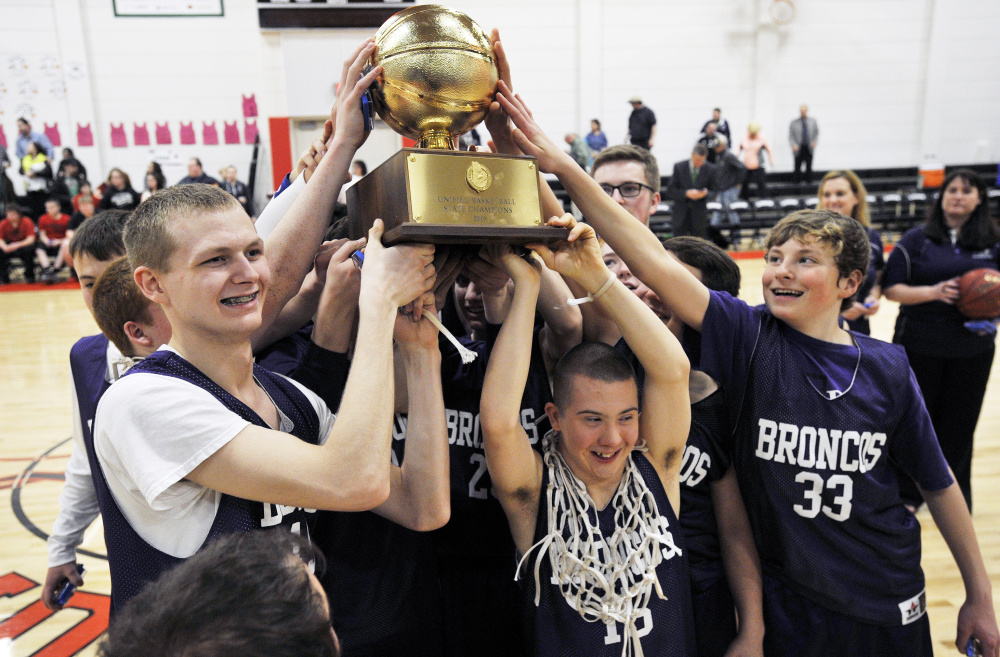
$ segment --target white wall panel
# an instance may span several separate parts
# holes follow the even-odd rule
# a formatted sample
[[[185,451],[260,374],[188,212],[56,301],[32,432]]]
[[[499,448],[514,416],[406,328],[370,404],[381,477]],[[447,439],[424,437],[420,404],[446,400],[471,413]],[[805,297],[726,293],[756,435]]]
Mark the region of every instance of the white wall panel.
[[[468,13],[485,28],[499,27],[513,68],[515,89],[523,95],[543,127],[557,139],[567,132],[586,132],[591,117],[600,118],[612,144],[624,141],[631,94],[641,94],[659,119],[655,150],[663,169],[686,155],[713,106],[721,106],[738,140],[750,120],[760,121],[772,142],[780,171],[792,166],[786,128],[805,101],[822,128],[815,167],[913,166],[928,156],[950,163],[998,160],[1000,147],[1000,2],[967,0],[796,0],[797,16],[789,26],[774,26],[767,14],[768,0],[453,0],[448,4]],[[268,116],[316,116],[328,113],[343,59],[367,31],[260,32],[252,1],[227,0],[222,18],[115,18],[110,0],[5,0],[0,9],[0,123],[12,142],[16,107],[24,101],[7,62],[15,54],[37,66],[43,57],[55,55],[62,61],[81,51],[90,95],[78,84],[68,84],[66,98],[38,100],[36,122],[59,121],[64,142],[75,145],[75,120],[91,120],[98,146],[77,153],[101,178],[111,166],[122,166],[139,183],[147,161],[156,155],[176,162],[167,175],[176,181],[188,156],[199,155],[210,173],[231,161],[245,171],[250,155],[250,146],[203,146],[200,122],[215,121],[221,139],[224,121],[242,120],[241,94],[255,93],[261,115],[257,123],[266,141]],[[110,148],[109,123],[124,123],[131,144],[133,121],[146,122],[155,141],[155,121],[168,121],[175,141],[171,148]],[[58,15],[76,7],[82,39],[60,52]],[[194,121],[197,145],[179,146],[179,121]]]

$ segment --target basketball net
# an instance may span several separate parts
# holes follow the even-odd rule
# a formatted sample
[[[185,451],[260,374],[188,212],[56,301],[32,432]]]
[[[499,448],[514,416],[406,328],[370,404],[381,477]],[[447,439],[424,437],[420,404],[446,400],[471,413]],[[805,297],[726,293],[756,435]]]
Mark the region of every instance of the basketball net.
[[[615,528],[611,537],[606,540],[600,530],[596,508],[582,481],[573,473],[555,446],[557,432],[549,431],[543,439],[543,461],[548,470],[547,505],[547,534],[525,553],[519,564],[517,578],[530,554],[537,549],[534,564],[536,607],[540,602],[540,570],[543,559],[548,558],[552,571],[551,584],[558,586],[565,600],[588,622],[620,623],[625,626],[622,657],[643,657],[637,620],[645,614],[654,590],[660,599],[667,599],[657,578],[656,568],[664,560],[683,553],[675,544],[665,518],[660,515],[655,499],[630,454],[618,489],[610,502],[614,510]]]

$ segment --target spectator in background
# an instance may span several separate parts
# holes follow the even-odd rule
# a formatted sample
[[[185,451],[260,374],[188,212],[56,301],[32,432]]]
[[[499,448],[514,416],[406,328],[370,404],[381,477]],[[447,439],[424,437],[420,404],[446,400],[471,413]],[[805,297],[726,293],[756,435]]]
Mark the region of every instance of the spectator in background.
[[[128,175],[117,167],[110,171],[107,181],[107,189],[98,206],[99,211],[111,209],[116,209],[130,211],[135,209],[141,201],[140,194],[133,189]]]
[[[58,198],[62,205],[63,211],[68,213],[73,211],[72,199],[80,193],[81,186],[87,181],[79,169],[78,162],[74,159],[64,159],[60,164],[58,172],[50,190],[50,196]]]
[[[219,186],[225,191],[236,198],[244,208],[248,215],[253,216],[253,207],[248,188],[246,184],[237,180],[237,171],[234,165],[230,165],[222,170],[223,180]]]
[[[712,237],[712,241],[724,249],[729,246],[716,229],[721,225],[724,214],[729,225],[734,226],[739,225],[740,221],[739,215],[729,205],[738,200],[740,187],[746,174],[746,168],[736,155],[728,149],[728,142],[725,136],[719,135],[716,147],[717,163],[716,185],[719,190],[717,200],[722,206],[722,210],[713,212],[709,232]]]
[[[48,158],[43,151],[43,144],[36,142],[29,142],[26,147],[26,153],[21,159],[21,173],[25,178],[26,200],[29,207],[29,214],[36,219],[44,213],[44,205],[52,179],[52,171]]]
[[[819,137],[819,127],[816,123],[816,119],[809,116],[809,106],[803,105],[799,110],[799,117],[790,123],[788,127],[788,142],[792,148],[792,155],[795,159],[795,168],[792,173],[792,182],[809,184],[809,181],[812,177],[812,157],[816,149],[816,142]],[[805,166],[805,172],[800,171]]]
[[[69,246],[75,233],[83,224],[95,214],[96,209],[93,197],[88,196],[80,198],[79,205],[79,209],[71,215],[67,231],[66,239],[59,254],[69,267],[73,268],[73,263],[72,254]]]
[[[793,182],[809,184],[811,178],[813,154],[817,143],[819,131],[816,120],[808,115],[808,106],[803,104],[800,108],[800,117],[791,122],[789,128],[789,140],[794,159]],[[800,169],[804,168],[804,172]]]
[[[33,142],[38,144],[38,152],[46,155],[47,159],[52,159],[54,154],[52,144],[45,134],[32,131],[30,122],[24,117],[17,118],[18,134],[15,152],[19,160],[28,154],[28,145]]]
[[[6,174],[6,169],[10,167],[11,163],[7,150],[3,145],[0,145],[0,203],[6,203],[12,201],[14,196],[13,189]]]
[[[595,118],[591,120],[591,130],[586,137],[586,141],[591,150],[593,155],[595,155],[607,147],[608,143],[606,136],[601,129],[601,125],[599,120]]]
[[[64,168],[72,164],[76,166],[77,173],[85,180],[87,172],[85,167],[79,160],[75,158],[74,152],[69,148],[67,147],[62,149],[61,154],[61,160],[56,173],[57,177],[62,175]]]
[[[140,197],[141,201],[145,200],[154,193],[163,190],[166,186],[166,181],[157,164],[154,171],[147,171],[145,178],[145,188]],[[151,163],[150,169],[152,165],[156,163]]]
[[[646,226],[649,226],[650,217],[656,212],[661,199],[660,190],[660,176],[657,160],[648,150],[633,145],[616,145],[605,149],[595,157],[591,172],[591,176],[610,197]]]
[[[695,144],[690,159],[675,163],[667,193],[669,198],[674,201],[673,211],[672,232],[674,237],[688,235],[707,239],[707,197],[710,191],[716,191],[716,167],[706,161],[708,152],[704,144]]]
[[[633,108],[629,118],[628,140],[631,144],[649,150],[653,148],[656,129],[656,118],[654,112],[643,104],[641,97],[633,96],[629,101]]]
[[[569,152],[570,156],[586,171],[591,163],[591,151],[585,140],[576,133],[567,133],[565,136],[566,143],[570,145]]]
[[[767,151],[768,159],[773,163],[773,156],[768,140],[760,133],[761,127],[757,122],[753,122],[748,125],[748,132],[741,141],[738,154],[742,154],[747,173],[741,193],[741,198],[749,199],[749,184],[754,184],[756,197],[767,197],[766,180],[766,174],[761,155],[762,150]]]
[[[957,310],[960,277],[971,269],[1000,269],[1000,229],[989,211],[986,185],[973,170],[959,169],[947,174],[940,195],[931,207],[926,222],[907,231],[889,254],[883,281],[885,297],[901,304],[892,342],[904,346],[912,370],[922,393],[941,448],[971,510],[971,469],[974,433],[982,406],[994,357],[996,330],[972,324]],[[909,479],[900,479],[900,495],[907,504],[918,507],[923,497]]]
[[[194,157],[189,160],[188,167],[188,175],[181,179],[177,184],[180,185],[198,183],[219,186],[219,181],[204,173],[201,161],[198,157]]]
[[[835,171],[827,172],[821,182],[818,191],[819,208],[835,211],[842,215],[852,218],[863,226],[867,232],[871,250],[868,269],[856,295],[852,306],[841,313],[841,317],[846,320],[851,330],[870,335],[869,317],[878,311],[882,294],[881,280],[885,264],[883,243],[879,234],[871,225],[866,190],[862,182],[854,172],[849,170]]]
[[[225,657],[231,655],[246,657],[339,657],[339,642],[332,628],[327,597],[312,571],[315,566],[322,573],[322,556],[310,543],[287,532],[274,531],[227,535],[214,541],[203,550],[162,575],[122,609],[111,625],[98,653],[104,657],[197,655],[201,657]]]
[[[708,153],[707,159],[709,163],[716,164],[718,157],[716,149],[719,141],[719,136],[717,133],[717,124],[714,122],[709,122],[700,136],[697,143],[704,145]]]
[[[45,203],[45,213],[38,219],[38,233],[35,252],[39,265],[42,269],[41,277],[44,282],[52,283],[56,280],[58,273],[65,265],[63,255],[64,245],[68,246],[69,239],[67,234],[71,217],[61,212],[61,202],[55,198],[50,198]],[[54,262],[50,261],[50,257],[55,258]]]
[[[81,184],[79,193],[73,197],[72,202],[74,211],[80,211],[80,204],[83,199],[89,199],[95,208],[101,199],[102,198],[93,191],[91,183],[85,181]]]
[[[716,133],[725,137],[728,143],[732,145],[732,140],[729,126],[727,120],[722,117],[720,108],[716,107],[713,111],[712,119],[706,122],[701,129],[701,133],[706,133],[710,123],[715,123],[717,127]]]
[[[351,179],[348,183],[342,186],[338,198],[338,203],[346,205],[346,193],[347,189],[368,173],[368,168],[365,161],[358,159],[353,161],[350,169]],[[315,168],[315,164],[311,167],[306,167],[307,173],[304,174],[307,181],[310,175],[309,171]],[[291,174],[294,180],[295,171]]]
[[[8,204],[6,208],[6,218],[0,222],[0,285],[9,283],[9,271],[10,259],[15,257],[21,260],[25,268],[24,276],[27,283],[35,283],[35,271],[34,248],[36,237],[35,225],[28,217],[24,216],[24,209],[14,204]]]

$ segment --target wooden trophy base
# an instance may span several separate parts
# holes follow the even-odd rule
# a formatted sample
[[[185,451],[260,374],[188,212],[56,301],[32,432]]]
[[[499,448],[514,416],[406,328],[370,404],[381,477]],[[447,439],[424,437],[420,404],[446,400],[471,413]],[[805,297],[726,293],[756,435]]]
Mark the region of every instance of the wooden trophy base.
[[[544,226],[539,197],[539,179],[536,160],[528,157],[440,150],[407,148],[398,152],[348,189],[349,227],[353,240],[365,236],[378,217],[386,224],[382,242],[387,245],[411,242],[457,245],[466,244],[507,243],[511,244],[550,243],[566,238],[567,229]]]

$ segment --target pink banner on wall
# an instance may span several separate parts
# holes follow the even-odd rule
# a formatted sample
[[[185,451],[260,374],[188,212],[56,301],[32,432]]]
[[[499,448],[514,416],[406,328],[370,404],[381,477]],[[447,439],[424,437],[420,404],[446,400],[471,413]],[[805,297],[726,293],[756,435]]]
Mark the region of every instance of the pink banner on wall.
[[[50,125],[46,123],[44,125],[44,132],[51,144],[55,147],[61,147],[61,137],[57,123]]]
[[[192,121],[188,123],[180,122],[180,145],[192,145],[196,144],[195,132]]]
[[[225,144],[240,144],[240,136],[238,126],[238,122],[229,123],[224,121],[224,136]]]
[[[258,129],[256,121],[246,121],[244,129],[244,144],[253,144],[258,136]]]
[[[150,145],[150,139],[147,124],[145,123],[140,124],[136,123],[133,123],[134,128],[133,133],[133,141],[135,146],[146,146]]]
[[[123,124],[118,124],[117,128],[114,123],[110,124],[111,130],[111,146],[117,148],[123,148],[128,146],[127,138]]]
[[[254,118],[258,116],[257,104],[255,98],[255,94],[251,94],[249,97],[245,95],[242,96],[243,112],[244,118]]]
[[[210,123],[203,122],[203,145],[218,145],[219,141],[216,125],[214,121]]]
[[[77,123],[77,141],[78,147],[92,147],[94,144],[94,140],[91,125],[89,124],[83,124]]]
[[[161,124],[157,122],[155,126],[156,139],[157,145],[168,145],[172,144],[172,137],[169,123],[165,123]]]

